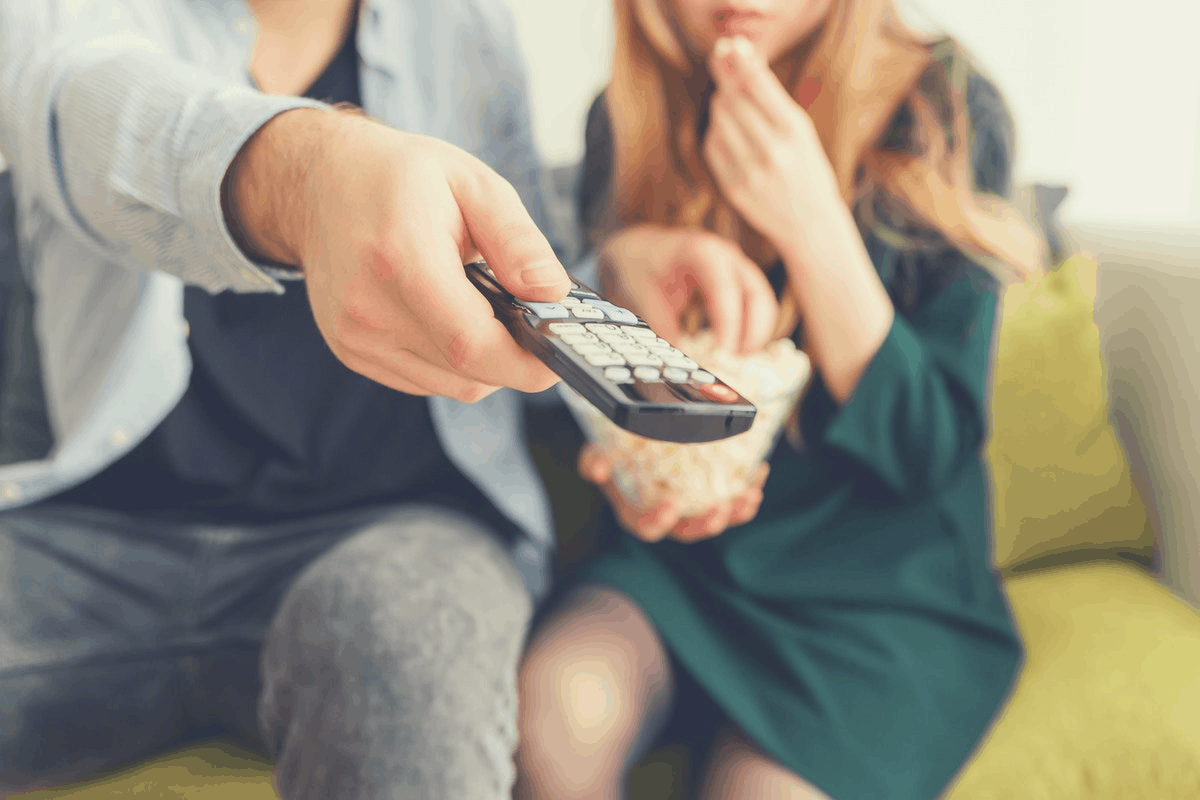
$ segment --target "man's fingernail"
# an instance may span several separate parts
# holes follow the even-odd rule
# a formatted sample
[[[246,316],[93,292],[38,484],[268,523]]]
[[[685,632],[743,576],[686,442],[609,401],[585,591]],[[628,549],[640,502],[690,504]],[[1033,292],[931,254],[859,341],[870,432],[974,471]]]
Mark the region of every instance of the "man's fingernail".
[[[521,272],[520,279],[523,285],[530,288],[540,288],[556,286],[564,283],[565,274],[561,267],[549,266],[536,266],[527,268]]]
[[[754,55],[754,47],[747,39],[740,35],[733,38],[733,46],[737,51],[741,55],[748,58]]]
[[[720,38],[715,42],[714,49],[714,55],[719,58],[724,58],[731,52],[734,45],[729,38]]]

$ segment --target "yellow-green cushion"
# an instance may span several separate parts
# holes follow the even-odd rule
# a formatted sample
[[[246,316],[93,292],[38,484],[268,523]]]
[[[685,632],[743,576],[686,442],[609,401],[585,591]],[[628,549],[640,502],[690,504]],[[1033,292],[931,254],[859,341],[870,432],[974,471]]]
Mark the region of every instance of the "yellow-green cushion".
[[[1008,594],[1027,650],[1027,662],[1014,694],[972,762],[945,800],[1195,800],[1200,797],[1200,617],[1145,573],[1130,564],[1096,562],[1028,573],[1007,579]]]
[[[22,794],[20,800],[95,800],[116,796],[135,796],[141,800],[278,800],[272,782],[270,765],[235,748],[215,743],[210,745],[190,748],[117,772],[74,785]]]
[[[1144,507],[1132,483],[1130,468],[1109,421],[1098,330],[1093,319],[1097,264],[1078,255],[1038,282],[1012,286],[1005,294],[993,376],[992,435],[988,448],[995,489],[995,557],[998,567],[1009,568],[1052,554],[1084,549],[1101,550],[1123,547],[1148,553],[1154,539]]]

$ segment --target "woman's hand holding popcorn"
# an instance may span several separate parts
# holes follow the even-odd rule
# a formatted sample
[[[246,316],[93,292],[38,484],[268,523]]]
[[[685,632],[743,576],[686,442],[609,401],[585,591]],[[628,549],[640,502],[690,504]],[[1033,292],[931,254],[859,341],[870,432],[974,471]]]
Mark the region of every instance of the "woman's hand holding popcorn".
[[[652,509],[640,509],[631,505],[614,482],[612,465],[606,456],[591,444],[586,444],[581,451],[578,465],[581,476],[600,487],[612,506],[621,525],[628,531],[644,541],[656,542],[668,537],[684,543],[692,543],[717,536],[729,528],[747,523],[756,516],[763,498],[762,490],[769,472],[768,464],[762,464],[745,490],[734,498],[718,503],[703,515],[686,518],[681,518],[677,502],[669,500]]]

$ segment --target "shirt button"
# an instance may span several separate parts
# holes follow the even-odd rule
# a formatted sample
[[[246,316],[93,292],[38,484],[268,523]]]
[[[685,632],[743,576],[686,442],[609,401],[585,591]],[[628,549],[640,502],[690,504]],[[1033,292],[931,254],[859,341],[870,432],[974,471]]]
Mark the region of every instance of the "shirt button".
[[[129,434],[124,428],[117,428],[109,435],[109,441],[114,445],[121,445],[125,443],[129,440]]]
[[[241,275],[243,279],[252,284],[257,284],[259,280],[258,276],[249,268],[243,268],[241,271]]]
[[[182,323],[182,332],[185,339],[190,338],[190,323],[185,319]]]
[[[16,501],[20,499],[22,495],[22,490],[18,485],[11,483],[6,483],[0,486],[0,497],[5,501]]]
[[[239,32],[244,33],[250,29],[250,20],[245,17],[238,17],[234,24],[235,28]]]
[[[517,549],[517,557],[523,562],[534,566],[539,565],[541,560],[538,548],[530,542],[523,542]]]

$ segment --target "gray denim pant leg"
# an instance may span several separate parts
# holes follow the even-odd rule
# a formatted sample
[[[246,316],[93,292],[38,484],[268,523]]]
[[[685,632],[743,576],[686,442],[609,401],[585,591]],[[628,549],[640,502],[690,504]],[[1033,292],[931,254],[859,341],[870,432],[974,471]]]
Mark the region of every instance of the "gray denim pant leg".
[[[517,667],[532,612],[532,601],[513,563],[491,534],[467,518],[424,508],[390,516],[341,543],[306,568],[284,597],[264,644],[259,720],[264,739],[276,759],[276,781],[285,800],[383,800],[499,800],[509,797],[515,776]]]
[[[507,798],[514,767],[517,665],[532,601],[497,533],[459,513],[432,506],[377,508],[262,526],[170,523],[75,507],[44,505],[0,515],[0,795],[90,777],[204,738],[224,737],[275,754],[285,800],[320,798]]]

